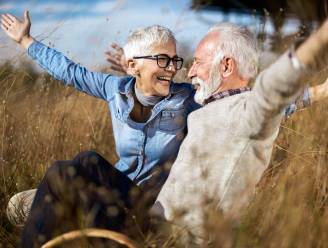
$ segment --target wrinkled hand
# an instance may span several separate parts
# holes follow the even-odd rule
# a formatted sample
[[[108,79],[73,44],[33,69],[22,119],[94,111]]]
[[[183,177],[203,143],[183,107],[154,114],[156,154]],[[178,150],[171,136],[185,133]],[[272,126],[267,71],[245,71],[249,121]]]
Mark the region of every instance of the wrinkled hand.
[[[324,83],[309,88],[309,96],[311,103],[312,104],[316,102],[324,100],[328,98],[328,78],[327,78]]]
[[[316,32],[312,33],[310,37],[303,42],[296,50],[296,55],[300,62],[308,68],[314,70],[318,70],[326,66],[328,59],[328,17]]]
[[[126,73],[127,69],[126,60],[123,49],[118,44],[114,43],[112,43],[111,46],[112,49],[108,51],[105,52],[106,56],[106,59],[110,64],[109,68],[115,71]]]
[[[8,36],[15,41],[20,44],[22,44],[23,40],[26,39],[30,38],[30,31],[31,23],[28,10],[24,12],[24,17],[23,21],[20,20],[14,16],[8,13],[1,16],[1,27]]]

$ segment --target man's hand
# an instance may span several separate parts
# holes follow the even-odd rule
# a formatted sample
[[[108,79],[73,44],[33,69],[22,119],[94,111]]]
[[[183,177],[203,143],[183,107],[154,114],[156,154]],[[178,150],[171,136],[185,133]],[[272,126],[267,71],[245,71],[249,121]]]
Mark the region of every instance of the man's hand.
[[[24,12],[24,17],[23,21],[20,20],[14,16],[8,13],[1,16],[1,27],[8,36],[15,41],[27,49],[32,42],[33,42],[33,38],[30,35],[30,31],[31,23],[28,10]]]
[[[327,51],[328,49],[328,18],[325,21],[317,31],[310,36],[307,40],[302,43],[296,51],[296,55],[300,62],[308,68],[317,70],[326,66],[327,59],[328,55]]]
[[[106,60],[110,63],[110,67],[109,68],[115,71],[121,72],[122,73],[126,73],[127,69],[126,61],[123,49],[118,44],[114,43],[111,44],[112,50],[107,51],[105,52],[106,56]]]
[[[312,103],[323,100],[328,98],[328,78],[327,78],[324,83],[320,84],[321,85],[314,86],[310,88],[309,89],[311,103]]]

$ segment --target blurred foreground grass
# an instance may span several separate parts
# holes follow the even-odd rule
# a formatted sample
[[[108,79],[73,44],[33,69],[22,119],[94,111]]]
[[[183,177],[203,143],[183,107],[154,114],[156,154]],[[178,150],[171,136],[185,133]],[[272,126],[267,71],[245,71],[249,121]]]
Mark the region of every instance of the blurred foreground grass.
[[[38,74],[30,66],[25,65],[15,68],[8,63],[0,66],[0,202],[0,247],[16,247],[20,231],[11,225],[6,218],[5,211],[8,200],[14,193],[35,187],[41,179],[47,167],[56,160],[70,159],[80,151],[94,149],[101,153],[113,164],[117,158],[106,103],[66,87],[44,74]],[[328,101],[326,100],[308,109],[297,113],[283,123],[270,165],[258,186],[256,195],[249,208],[245,210],[239,225],[233,224],[214,213],[208,218],[208,232],[216,237],[216,247],[327,247],[328,241],[328,153],[328,113],[327,109]],[[173,247],[175,238],[173,235],[170,240],[163,240],[159,247]],[[149,244],[154,243],[151,239],[145,240]]]

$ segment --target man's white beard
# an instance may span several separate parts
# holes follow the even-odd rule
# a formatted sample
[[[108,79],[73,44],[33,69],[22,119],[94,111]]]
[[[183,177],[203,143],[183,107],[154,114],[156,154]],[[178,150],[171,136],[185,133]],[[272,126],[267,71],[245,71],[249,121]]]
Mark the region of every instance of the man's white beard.
[[[199,86],[195,94],[194,99],[196,103],[203,105],[205,104],[205,100],[207,99],[218,89],[222,82],[222,78],[219,74],[215,75],[211,71],[210,76],[208,82],[206,82],[198,77],[194,77],[192,80],[192,84],[199,84]]]

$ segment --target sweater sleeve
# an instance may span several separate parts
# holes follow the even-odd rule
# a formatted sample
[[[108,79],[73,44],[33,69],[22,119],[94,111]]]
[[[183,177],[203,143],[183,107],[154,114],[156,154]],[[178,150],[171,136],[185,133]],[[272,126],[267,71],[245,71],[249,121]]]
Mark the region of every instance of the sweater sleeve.
[[[286,106],[296,99],[297,96],[301,94],[304,86],[304,82],[302,79],[305,73],[305,69],[294,67],[292,61],[293,54],[291,52],[287,52],[277,61],[268,68],[260,73],[256,80],[255,85],[245,105],[245,117],[247,128],[249,131],[248,135],[253,139],[265,139],[277,132],[280,122],[283,117]]]

